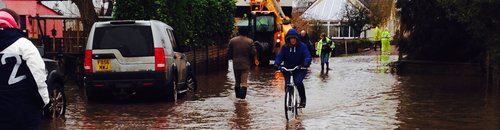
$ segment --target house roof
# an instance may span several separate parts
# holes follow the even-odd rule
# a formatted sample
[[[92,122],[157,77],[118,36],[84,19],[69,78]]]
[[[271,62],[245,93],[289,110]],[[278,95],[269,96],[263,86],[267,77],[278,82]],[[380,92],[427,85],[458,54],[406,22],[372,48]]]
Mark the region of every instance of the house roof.
[[[78,17],[80,16],[79,10],[77,6],[71,1],[42,1],[42,5],[43,4],[48,7],[59,12],[63,15],[65,16]]]
[[[340,21],[342,17],[342,10],[347,3],[347,1],[345,0],[318,0],[302,14],[301,18],[303,19],[310,20],[329,21]]]
[[[42,1],[42,4],[46,5],[48,7],[61,13],[62,15],[70,17],[79,17],[80,15],[78,7],[71,1]],[[94,8],[98,11],[103,7],[105,11],[106,11],[109,5],[109,2],[103,3],[98,2],[94,2]]]
[[[9,8],[13,10],[17,13],[21,15],[34,15],[38,14],[43,15],[59,15],[61,14],[53,10],[42,4],[36,0],[4,0],[4,2],[7,8]]]
[[[364,6],[362,3],[357,0],[318,0],[306,10],[301,16],[302,19],[309,20],[316,20],[328,22],[338,22],[342,20],[344,9],[346,6],[351,6],[354,4],[358,6]]]

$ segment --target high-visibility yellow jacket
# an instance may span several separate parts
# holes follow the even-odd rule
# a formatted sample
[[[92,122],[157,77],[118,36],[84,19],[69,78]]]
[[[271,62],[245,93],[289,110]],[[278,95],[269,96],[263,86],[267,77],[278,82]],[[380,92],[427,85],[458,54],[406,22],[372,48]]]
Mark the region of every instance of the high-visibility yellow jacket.
[[[389,31],[388,30],[384,30],[382,33],[382,37],[381,40],[390,40],[391,35]]]
[[[320,56],[321,54],[323,44],[329,44],[327,43],[331,42],[330,48],[333,49],[335,48],[335,43],[331,40],[328,38],[326,38],[326,43],[323,43],[323,41],[321,38],[319,41],[316,48],[316,55]],[[333,51],[331,52],[330,52],[329,56],[330,58]]]
[[[375,30],[374,40],[376,41],[380,41],[382,37],[381,34],[382,33],[380,29],[378,28],[380,27],[376,27]]]
[[[390,54],[390,47],[391,35],[389,31],[388,30],[384,30],[382,33],[381,46],[381,50],[383,54]]]

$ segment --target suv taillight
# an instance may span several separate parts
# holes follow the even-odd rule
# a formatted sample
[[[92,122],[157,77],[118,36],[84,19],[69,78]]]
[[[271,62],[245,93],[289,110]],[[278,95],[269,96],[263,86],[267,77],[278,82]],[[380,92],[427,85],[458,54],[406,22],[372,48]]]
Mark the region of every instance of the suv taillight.
[[[87,50],[85,51],[84,60],[84,72],[87,73],[91,73],[92,71],[92,50]]]
[[[281,34],[279,31],[276,37],[276,43],[280,43],[281,41],[281,37],[282,39]]]
[[[155,48],[155,70],[158,71],[165,71],[166,69],[166,65],[165,56],[164,49],[162,48]]]

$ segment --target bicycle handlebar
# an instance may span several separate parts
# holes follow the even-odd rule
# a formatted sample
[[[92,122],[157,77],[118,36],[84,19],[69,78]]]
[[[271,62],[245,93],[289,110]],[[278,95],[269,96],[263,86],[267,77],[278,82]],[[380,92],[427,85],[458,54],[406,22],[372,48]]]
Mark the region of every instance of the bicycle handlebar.
[[[281,67],[281,70],[284,71],[290,72],[294,71],[298,69],[302,69],[306,70],[307,68],[299,66],[297,66],[291,69],[288,69],[284,67]]]

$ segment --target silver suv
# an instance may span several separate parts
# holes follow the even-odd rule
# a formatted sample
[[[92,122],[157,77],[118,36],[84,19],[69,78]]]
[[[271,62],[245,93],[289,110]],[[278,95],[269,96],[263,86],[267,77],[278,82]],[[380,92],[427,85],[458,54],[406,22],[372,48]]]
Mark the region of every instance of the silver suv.
[[[114,95],[130,95],[139,92],[158,92],[170,100],[177,101],[177,95],[182,93],[193,92],[196,90],[196,82],[195,77],[187,58],[182,52],[176,42],[172,27],[166,24],[156,20],[144,21],[118,21],[98,22],[94,24],[90,33],[84,56],[84,70],[85,74],[84,79],[85,93],[89,101],[97,100],[102,94],[111,93]]]

